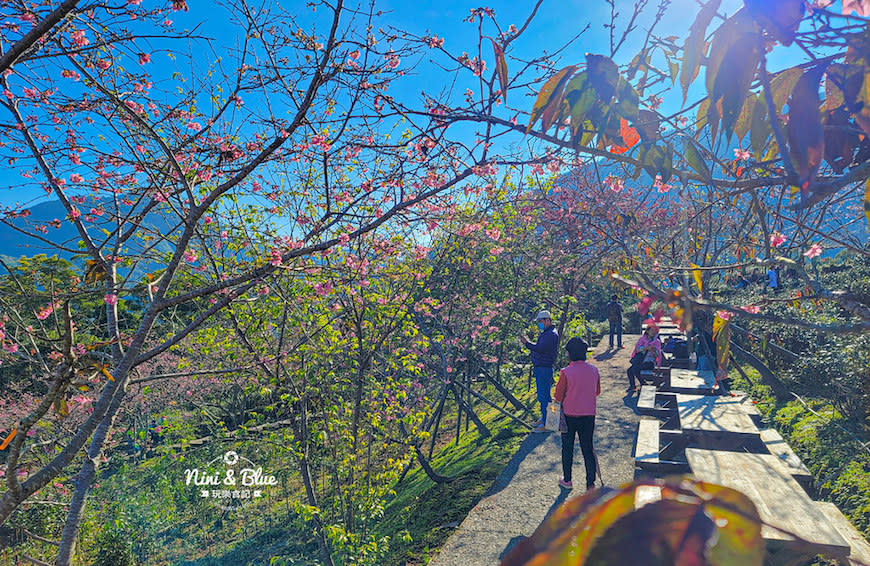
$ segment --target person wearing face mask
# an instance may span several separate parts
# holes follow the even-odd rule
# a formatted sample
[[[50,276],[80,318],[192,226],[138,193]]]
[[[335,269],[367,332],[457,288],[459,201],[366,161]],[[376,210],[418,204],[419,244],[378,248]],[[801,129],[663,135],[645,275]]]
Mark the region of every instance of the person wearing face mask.
[[[541,417],[535,424],[534,432],[546,432],[545,424],[547,408],[551,400],[550,393],[553,381],[553,369],[557,354],[559,342],[559,337],[552,323],[552,317],[548,311],[543,310],[538,313],[536,320],[540,333],[535,343],[531,343],[524,334],[520,336],[521,343],[530,350],[537,391],[537,397],[541,410]]]

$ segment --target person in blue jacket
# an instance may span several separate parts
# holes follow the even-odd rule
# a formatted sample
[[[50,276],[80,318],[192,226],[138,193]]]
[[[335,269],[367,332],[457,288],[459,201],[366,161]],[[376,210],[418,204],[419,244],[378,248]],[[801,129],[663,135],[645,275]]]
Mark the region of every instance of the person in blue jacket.
[[[541,419],[535,423],[536,427],[533,432],[546,432],[544,424],[546,420],[546,411],[551,399],[550,393],[553,381],[553,370],[557,354],[559,342],[559,337],[552,323],[552,317],[548,311],[543,310],[538,313],[536,320],[540,333],[535,343],[531,343],[524,334],[520,336],[521,343],[530,350],[537,391],[537,398],[540,404],[541,412]]]

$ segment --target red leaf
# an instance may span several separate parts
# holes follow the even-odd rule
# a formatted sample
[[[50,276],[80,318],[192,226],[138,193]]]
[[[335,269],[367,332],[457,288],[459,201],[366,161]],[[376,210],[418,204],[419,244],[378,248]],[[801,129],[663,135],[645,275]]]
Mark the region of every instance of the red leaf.
[[[615,145],[611,146],[610,151],[615,154],[623,154],[638,143],[640,140],[640,136],[637,130],[629,126],[628,121],[621,117],[620,122],[620,134],[625,145],[621,146]]]

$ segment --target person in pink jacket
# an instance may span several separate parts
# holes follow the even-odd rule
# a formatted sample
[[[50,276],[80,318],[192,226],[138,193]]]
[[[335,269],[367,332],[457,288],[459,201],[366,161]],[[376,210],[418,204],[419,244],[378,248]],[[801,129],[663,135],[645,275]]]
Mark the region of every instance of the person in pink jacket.
[[[599,372],[596,367],[586,362],[588,345],[582,340],[576,337],[569,340],[565,347],[572,363],[561,370],[554,397],[556,401],[560,402],[567,426],[567,432],[562,433],[562,457],[563,479],[558,482],[560,486],[567,489],[572,489],[572,472],[574,445],[574,436],[578,435],[586,469],[586,490],[594,487],[597,464],[593,448],[593,437],[595,422],[597,396],[601,393]]]
[[[639,381],[641,386],[646,383],[640,377],[641,370],[650,369],[661,366],[663,357],[661,340],[658,337],[659,329],[654,323],[650,322],[637,342],[633,351],[629,367],[627,371],[629,382],[629,386],[626,391],[629,392],[638,391],[639,389],[636,385],[635,380]]]

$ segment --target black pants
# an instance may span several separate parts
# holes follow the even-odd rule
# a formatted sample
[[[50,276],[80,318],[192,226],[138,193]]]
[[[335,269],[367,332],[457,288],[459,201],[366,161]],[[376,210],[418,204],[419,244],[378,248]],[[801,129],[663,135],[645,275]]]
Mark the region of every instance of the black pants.
[[[586,471],[586,488],[594,486],[596,469],[596,461],[593,451],[593,435],[595,423],[595,416],[571,416],[565,415],[568,431],[562,434],[562,460],[563,476],[565,481],[571,481],[574,449],[574,438],[576,434],[579,438],[580,445],[584,460]]]
[[[632,365],[628,368],[627,373],[630,387],[633,388],[636,386],[635,382],[636,378],[642,385],[646,384],[641,380],[640,374],[641,370],[654,369],[656,363],[652,362],[644,362],[638,365]]]

